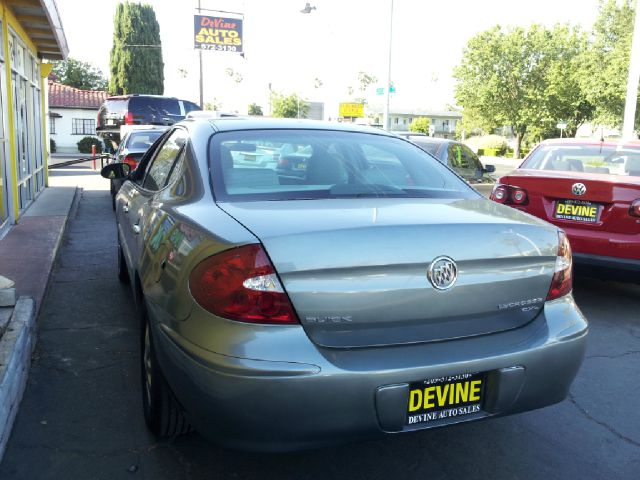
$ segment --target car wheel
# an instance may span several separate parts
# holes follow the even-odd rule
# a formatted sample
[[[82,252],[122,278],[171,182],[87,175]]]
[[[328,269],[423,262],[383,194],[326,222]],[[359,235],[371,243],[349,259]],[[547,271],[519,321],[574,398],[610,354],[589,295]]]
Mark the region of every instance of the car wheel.
[[[130,280],[129,274],[124,256],[120,242],[118,240],[118,278],[121,283],[128,284]]]
[[[158,437],[171,437],[187,433],[191,428],[181,408],[167,384],[159,368],[154,348],[153,340],[145,307],[143,305],[143,315],[141,355],[142,390],[143,411],[146,425],[151,432]]]

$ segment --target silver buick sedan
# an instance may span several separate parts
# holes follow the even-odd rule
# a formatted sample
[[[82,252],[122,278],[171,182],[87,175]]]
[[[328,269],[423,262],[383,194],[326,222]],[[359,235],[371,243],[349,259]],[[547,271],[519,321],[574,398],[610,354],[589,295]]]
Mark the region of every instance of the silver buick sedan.
[[[588,325],[572,298],[572,256],[565,234],[553,225],[483,198],[448,168],[410,142],[375,129],[310,121],[240,118],[196,118],[174,125],[149,151],[134,172],[125,164],[107,165],[102,176],[126,180],[116,197],[119,278],[130,284],[141,319],[141,362],[144,417],[150,430],[158,436],[172,436],[193,428],[216,442],[236,448],[273,451],[301,449],[356,439],[415,431],[520,412],[563,401],[584,357]]]

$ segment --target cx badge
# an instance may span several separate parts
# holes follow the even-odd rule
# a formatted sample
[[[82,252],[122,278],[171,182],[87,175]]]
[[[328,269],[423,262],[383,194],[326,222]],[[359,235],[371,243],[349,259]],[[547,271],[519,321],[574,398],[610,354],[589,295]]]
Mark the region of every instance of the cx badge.
[[[582,183],[576,183],[572,185],[572,193],[575,195],[580,196],[585,194],[586,192],[586,186]]]
[[[453,286],[457,278],[457,267],[455,263],[451,258],[444,256],[440,256],[432,261],[428,269],[427,275],[429,280],[434,287],[439,290],[447,290]]]

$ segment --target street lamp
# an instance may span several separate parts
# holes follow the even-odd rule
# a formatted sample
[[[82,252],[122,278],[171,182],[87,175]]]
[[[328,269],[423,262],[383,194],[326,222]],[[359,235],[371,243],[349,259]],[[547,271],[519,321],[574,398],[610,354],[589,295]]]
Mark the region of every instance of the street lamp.
[[[312,12],[311,11],[316,9],[316,7],[315,6],[311,6],[309,2],[307,2],[305,6],[300,12],[304,14],[308,14]]]

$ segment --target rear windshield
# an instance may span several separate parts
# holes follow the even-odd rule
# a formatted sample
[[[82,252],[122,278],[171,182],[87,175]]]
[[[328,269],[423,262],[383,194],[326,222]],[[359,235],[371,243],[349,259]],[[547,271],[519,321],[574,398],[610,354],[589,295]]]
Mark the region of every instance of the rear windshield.
[[[103,106],[103,111],[106,113],[115,114],[119,114],[124,115],[127,108],[128,99],[119,99],[117,100],[106,100]]]
[[[640,148],[591,145],[544,145],[537,147],[520,168],[540,170],[548,170],[607,174],[633,176],[640,176]]]
[[[218,133],[211,138],[210,151],[214,190],[217,199],[224,201],[283,200],[380,197],[389,198],[477,198],[477,194],[453,173],[428,154],[409,142],[396,138],[364,133],[311,130],[254,130]]]
[[[425,150],[431,154],[435,156],[437,152],[442,144],[443,143],[431,143],[421,140],[418,138],[410,138],[410,142],[411,141]]]
[[[178,100],[173,98],[149,97],[132,97],[130,101],[129,108],[134,114],[152,114],[166,116],[181,116],[181,112]]]
[[[155,131],[147,131],[133,132],[129,134],[127,141],[126,148],[130,150],[146,150],[165,132],[161,131],[153,130]]]

